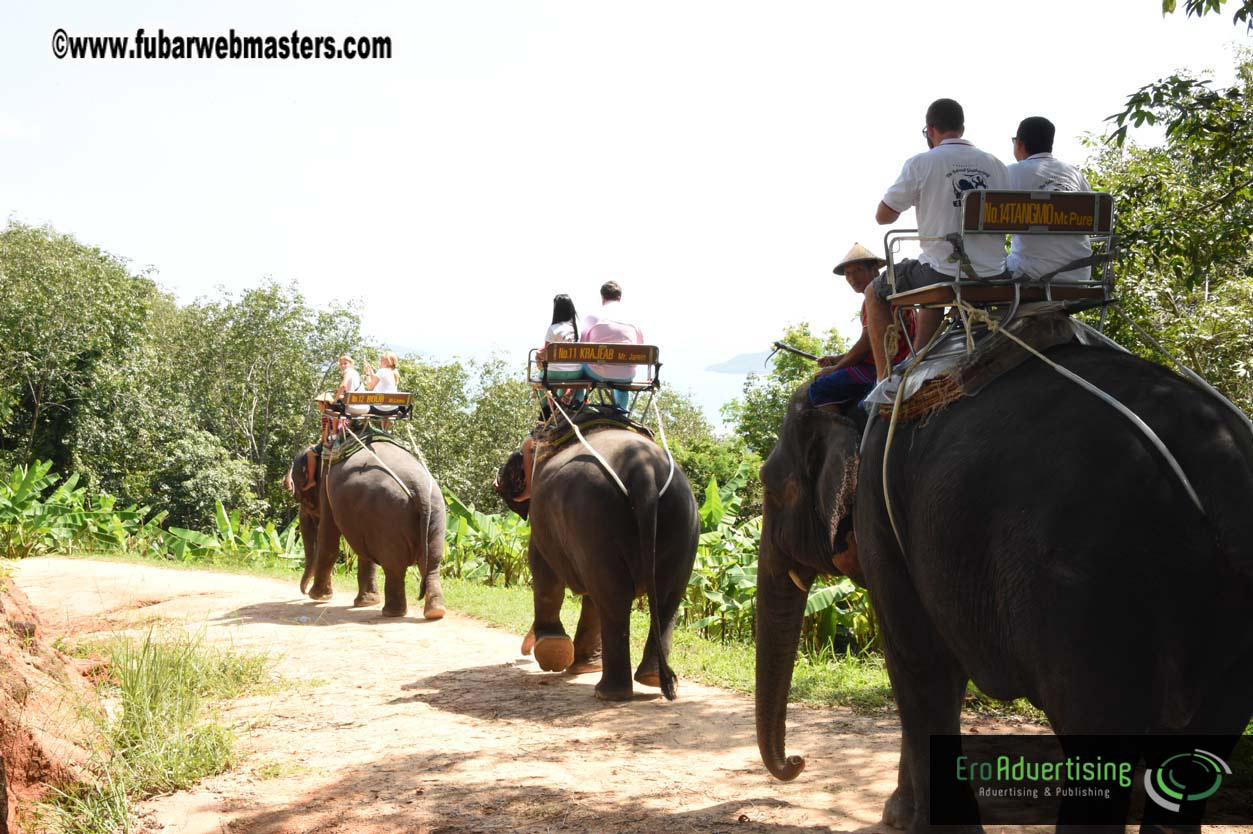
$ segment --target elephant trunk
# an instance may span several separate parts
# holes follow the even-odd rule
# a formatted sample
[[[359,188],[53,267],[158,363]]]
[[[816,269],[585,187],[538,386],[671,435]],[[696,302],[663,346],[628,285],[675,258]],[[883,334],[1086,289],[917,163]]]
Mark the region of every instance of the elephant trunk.
[[[798,587],[786,573],[774,577],[762,564],[758,572],[756,635],[756,675],[755,698],[756,732],[759,751],[765,766],[773,776],[783,781],[791,781],[804,769],[805,761],[801,756],[785,756],[787,700],[798,648],[807,594]]]
[[[298,518],[304,552],[304,570],[300,582],[300,590],[302,595],[307,594],[315,574],[317,541],[318,533],[318,519],[306,507],[303,501]]]

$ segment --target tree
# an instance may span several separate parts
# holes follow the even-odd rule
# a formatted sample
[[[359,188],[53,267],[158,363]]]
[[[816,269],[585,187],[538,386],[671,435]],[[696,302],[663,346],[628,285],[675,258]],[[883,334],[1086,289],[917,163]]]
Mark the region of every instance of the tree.
[[[1253,65],[1246,54],[1237,69],[1238,85],[1219,95],[1191,76],[1175,76],[1175,82],[1133,96],[1132,106],[1144,114],[1143,120],[1166,125],[1165,141],[1158,147],[1139,147],[1117,130],[1106,138],[1089,164],[1088,178],[1095,189],[1110,191],[1116,199],[1116,229],[1125,253],[1117,265],[1119,305],[1146,331],[1245,410],[1253,409],[1253,259],[1249,254],[1253,214],[1253,121],[1249,103],[1253,90]],[[1146,356],[1167,362],[1116,317],[1111,323],[1111,335]]]
[[[767,375],[750,374],[743,385],[744,396],[724,406],[724,419],[731,423],[749,450],[764,459],[774,447],[787,404],[797,387],[819,369],[812,361],[791,353],[781,351],[775,354],[771,369]],[[816,355],[843,353],[848,348],[836,330],[832,329],[822,336],[811,333],[808,323],[788,326],[781,340],[794,347]]]
[[[1185,12],[1188,17],[1201,17],[1211,13],[1218,13],[1227,0],[1185,0]],[[1233,24],[1245,23],[1253,30],[1253,0],[1240,0],[1233,16]],[[1162,0],[1162,11],[1163,15],[1174,13],[1177,8],[1177,0]]]
[[[527,383],[498,356],[483,362],[456,360],[440,362],[413,357],[401,361],[401,387],[414,393],[414,412],[408,428],[399,429],[403,438],[412,433],[438,482],[465,502],[485,511],[501,507],[491,485],[499,468],[520,445],[533,426],[540,408]]]
[[[295,452],[315,439],[316,425],[311,403],[320,388],[335,386],[326,375],[327,365],[341,354],[360,351],[360,320],[355,306],[316,311],[295,287],[266,282],[234,299],[227,295],[216,301],[200,300],[182,309],[178,332],[171,337],[169,371],[195,415],[196,427],[217,437],[228,453],[252,465],[254,493],[279,507],[288,503],[280,483]]]
[[[0,463],[28,463],[35,459],[51,460],[61,472],[70,464],[71,450],[65,441],[98,373],[121,361],[141,335],[156,288],[148,278],[130,274],[122,259],[45,227],[34,227],[12,222],[0,235],[0,404]]]

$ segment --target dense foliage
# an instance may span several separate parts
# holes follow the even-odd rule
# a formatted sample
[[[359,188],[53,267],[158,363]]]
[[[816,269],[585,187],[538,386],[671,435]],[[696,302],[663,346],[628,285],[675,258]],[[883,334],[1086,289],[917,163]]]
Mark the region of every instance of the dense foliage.
[[[1202,375],[1247,412],[1253,409],[1253,260],[1249,251],[1253,228],[1253,65],[1245,55],[1237,67],[1237,85],[1227,91],[1214,91],[1206,81],[1182,74],[1141,90],[1129,99],[1127,110],[1113,117],[1115,128],[1096,148],[1087,170],[1093,187],[1114,194],[1117,211],[1116,229],[1124,251],[1116,269],[1120,307],[1143,329],[1185,364]],[[1113,317],[1109,331],[1118,341],[1155,360],[1170,362],[1119,317]],[[1142,122],[1157,123],[1166,129],[1162,144],[1145,147],[1125,140],[1125,126]]]

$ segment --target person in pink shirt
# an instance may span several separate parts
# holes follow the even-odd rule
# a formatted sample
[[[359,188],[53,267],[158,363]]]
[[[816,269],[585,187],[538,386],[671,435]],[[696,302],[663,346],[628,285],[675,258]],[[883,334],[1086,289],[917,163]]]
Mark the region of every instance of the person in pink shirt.
[[[641,328],[629,321],[629,316],[621,304],[622,292],[620,285],[615,281],[607,281],[601,288],[602,307],[595,313],[584,317],[583,342],[618,344],[644,344]],[[631,366],[591,364],[583,365],[584,374],[592,379],[607,382],[630,382],[634,377],[634,370]],[[614,390],[614,403],[623,411],[627,410],[629,403],[629,392]]]

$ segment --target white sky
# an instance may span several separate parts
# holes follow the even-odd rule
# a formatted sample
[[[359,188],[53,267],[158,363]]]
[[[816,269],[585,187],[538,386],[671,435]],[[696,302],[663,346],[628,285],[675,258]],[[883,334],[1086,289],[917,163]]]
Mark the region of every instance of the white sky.
[[[1231,79],[1232,44],[1246,39],[1227,13],[1205,19],[1161,18],[1159,0],[1056,0],[1050,4],[991,2],[551,2],[454,0],[414,3],[216,3],[176,9],[154,2],[33,4],[6,0],[0,12],[0,216],[51,225],[157,271],[160,283],[186,302],[221,285],[236,292],[268,276],[297,283],[313,303],[360,297],[368,336],[404,349],[442,356],[504,352],[518,360],[543,336],[555,292],[569,292],[582,312],[594,309],[603,280],[618,279],[649,341],[660,344],[669,384],[692,392],[715,420],[717,405],[739,392],[741,378],[702,371],[708,364],[768,347],[786,323],[804,320],[854,336],[856,299],[829,271],[853,241],[881,247],[873,209],[907,157],[926,148],[920,132],[927,103],[946,95],[965,105],[968,139],[1012,162],[1009,138],[1022,116],[1044,114],[1058,125],[1057,155],[1078,163],[1084,155],[1077,138],[1120,108],[1128,93],[1178,68],[1216,69],[1218,80]],[[57,61],[49,43],[58,26],[72,34],[132,35],[136,27],[185,34],[376,34],[393,37],[393,58],[386,61]]]

